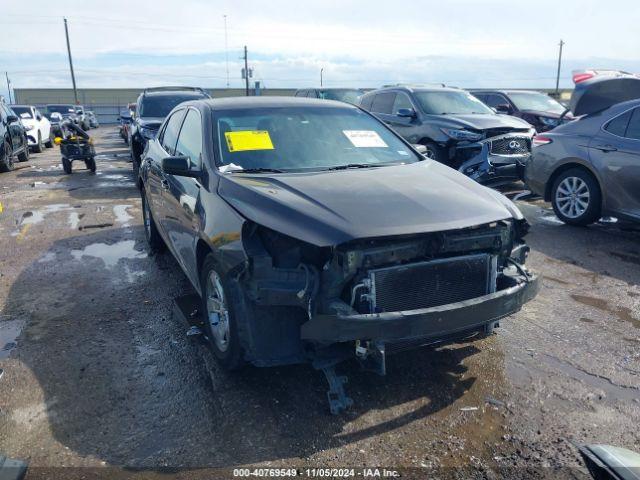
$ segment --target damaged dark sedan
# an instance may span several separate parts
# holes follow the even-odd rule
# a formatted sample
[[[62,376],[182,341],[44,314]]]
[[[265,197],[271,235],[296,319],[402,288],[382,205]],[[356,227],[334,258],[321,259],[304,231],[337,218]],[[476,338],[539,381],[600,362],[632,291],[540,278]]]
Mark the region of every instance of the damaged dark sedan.
[[[140,172],[145,232],[152,249],[169,247],[201,298],[202,330],[220,364],[231,370],[245,363],[266,366],[310,362],[328,376],[330,409],[335,413],[350,404],[332,367],[354,356],[366,367],[383,374],[386,355],[402,350],[490,334],[501,319],[515,312],[536,295],[540,282],[524,265],[529,249],[523,239],[529,226],[516,206],[502,195],[437,162],[424,158],[413,147],[372,115],[355,106],[339,102],[284,98],[235,98],[186,102],[173,110],[148,148]]]

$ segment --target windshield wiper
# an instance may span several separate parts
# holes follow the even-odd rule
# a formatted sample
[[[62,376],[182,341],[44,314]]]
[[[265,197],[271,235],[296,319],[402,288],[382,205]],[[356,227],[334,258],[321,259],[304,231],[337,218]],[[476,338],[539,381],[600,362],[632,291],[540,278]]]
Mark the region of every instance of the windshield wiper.
[[[284,170],[277,169],[271,168],[259,167],[261,168],[251,168],[245,169],[229,170],[229,173],[284,173]]]
[[[354,169],[361,168],[370,168],[379,166],[382,164],[365,164],[351,163],[353,164],[348,164],[335,166],[325,169],[329,171],[338,170]]]

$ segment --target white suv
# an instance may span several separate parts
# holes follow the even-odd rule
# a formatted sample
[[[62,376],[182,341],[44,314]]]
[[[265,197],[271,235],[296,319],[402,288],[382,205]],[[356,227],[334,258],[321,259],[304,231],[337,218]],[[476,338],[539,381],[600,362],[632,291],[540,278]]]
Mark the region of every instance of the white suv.
[[[36,107],[27,105],[12,105],[11,108],[20,119],[25,128],[29,145],[34,151],[38,153],[42,152],[44,145],[48,148],[53,147],[53,137],[51,129],[51,125],[49,121]]]

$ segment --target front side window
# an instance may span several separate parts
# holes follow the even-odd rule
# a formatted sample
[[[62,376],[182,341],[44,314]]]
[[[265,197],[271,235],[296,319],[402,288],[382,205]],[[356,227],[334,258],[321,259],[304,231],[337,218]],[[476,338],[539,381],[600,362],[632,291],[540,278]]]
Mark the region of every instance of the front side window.
[[[175,155],[175,148],[178,136],[184,115],[184,110],[179,110],[173,113],[167,122],[162,137],[161,144],[165,151],[171,155]]]
[[[623,114],[616,117],[609,122],[605,127],[606,131],[612,134],[620,137],[624,137],[626,133],[627,127],[633,111],[628,111]]]
[[[382,166],[390,164],[411,163],[421,160],[407,145],[379,121],[357,108],[313,107],[279,107],[214,112],[214,123],[217,127],[215,140],[219,153],[218,165],[221,171],[226,172],[250,169],[274,169],[280,171],[326,170],[347,165],[354,166]]]
[[[175,149],[175,156],[187,156],[190,160],[191,166],[196,168],[200,166],[200,161],[202,150],[202,127],[200,114],[195,110],[189,109],[182,125]]]
[[[409,98],[406,94],[402,93],[397,93],[392,110],[393,114],[397,114],[400,109],[412,109],[414,108]]]
[[[500,95],[496,94],[489,94],[485,95],[484,100],[481,99],[484,103],[490,107],[495,108],[500,105],[508,105],[509,103],[506,98]]]
[[[459,114],[493,114],[493,111],[470,93],[462,91],[418,91],[413,94],[426,114],[436,115]]]
[[[363,91],[356,89],[334,89],[330,90],[319,90],[319,96],[321,99],[334,100],[341,101],[349,103],[356,104],[363,93]]]

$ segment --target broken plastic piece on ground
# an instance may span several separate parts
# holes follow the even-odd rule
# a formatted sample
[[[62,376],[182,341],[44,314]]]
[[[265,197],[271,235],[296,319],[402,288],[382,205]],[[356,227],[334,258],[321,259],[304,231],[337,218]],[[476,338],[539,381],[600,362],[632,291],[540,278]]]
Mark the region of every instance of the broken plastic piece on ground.
[[[189,337],[194,336],[198,336],[203,334],[202,330],[197,326],[194,325],[189,328],[186,334]]]
[[[10,459],[0,454],[0,479],[5,480],[21,480],[25,477],[27,469],[27,463],[23,461]]]
[[[461,411],[465,412],[470,411],[476,411],[480,408],[478,407],[461,407],[460,410]]]
[[[500,407],[504,407],[506,405],[505,402],[502,401],[494,398],[490,396],[488,396],[485,398],[485,402],[492,405]]]

